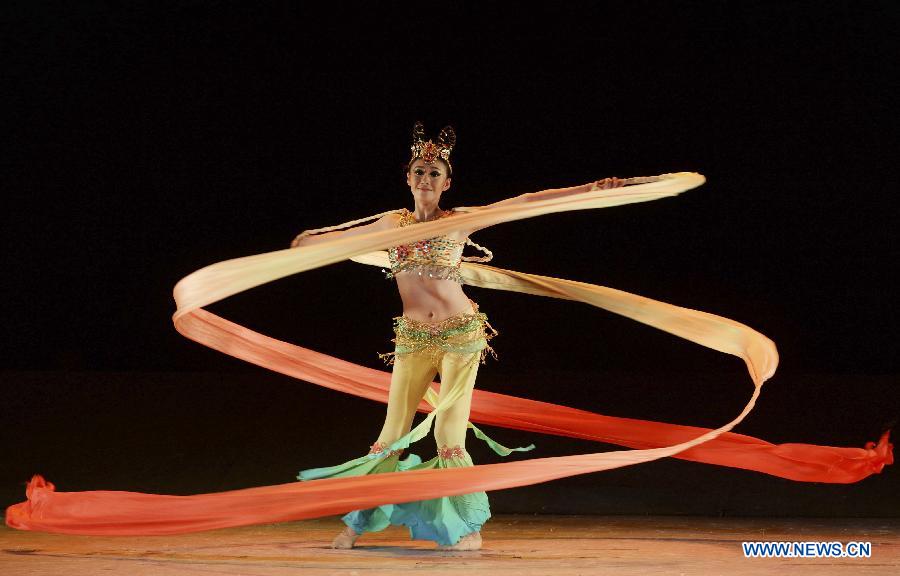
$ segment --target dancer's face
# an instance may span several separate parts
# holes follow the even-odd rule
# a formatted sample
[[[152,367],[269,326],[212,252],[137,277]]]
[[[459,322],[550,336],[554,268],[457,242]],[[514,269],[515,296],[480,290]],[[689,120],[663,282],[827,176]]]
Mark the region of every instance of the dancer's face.
[[[450,187],[451,180],[448,176],[448,167],[442,160],[438,159],[429,164],[422,159],[416,159],[411,165],[407,174],[407,182],[414,197],[427,203],[437,203],[442,193]]]

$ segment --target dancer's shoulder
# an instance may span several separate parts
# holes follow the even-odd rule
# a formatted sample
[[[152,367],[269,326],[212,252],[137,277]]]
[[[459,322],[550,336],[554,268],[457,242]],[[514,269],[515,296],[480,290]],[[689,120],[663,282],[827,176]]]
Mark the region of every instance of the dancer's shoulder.
[[[373,228],[377,228],[382,229],[386,228],[397,227],[401,221],[410,217],[411,213],[405,208],[397,208],[399,209],[391,210],[368,218],[371,219],[377,219],[369,225]]]

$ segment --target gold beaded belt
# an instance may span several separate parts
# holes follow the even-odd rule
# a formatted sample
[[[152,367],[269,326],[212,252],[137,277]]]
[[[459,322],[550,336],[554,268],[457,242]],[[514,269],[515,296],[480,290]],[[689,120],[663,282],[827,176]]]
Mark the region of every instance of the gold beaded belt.
[[[393,364],[395,355],[428,351],[432,352],[432,360],[436,365],[438,356],[446,352],[463,354],[481,351],[480,362],[484,363],[488,351],[497,360],[496,353],[487,342],[499,333],[489,323],[485,314],[477,311],[477,304],[473,303],[477,312],[458,314],[436,323],[421,322],[404,316],[394,317],[394,329],[396,337],[391,341],[396,344],[394,352],[377,355],[389,365]]]

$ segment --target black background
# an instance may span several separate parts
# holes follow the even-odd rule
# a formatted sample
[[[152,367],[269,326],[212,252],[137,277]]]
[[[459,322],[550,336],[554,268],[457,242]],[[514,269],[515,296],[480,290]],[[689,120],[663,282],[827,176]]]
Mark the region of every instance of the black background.
[[[298,4],[216,2],[83,3],[6,6],[2,20],[3,104],[4,272],[2,494],[8,504],[22,499],[23,480],[40,471],[62,490],[105,488],[188,493],[293,481],[297,470],[350,460],[376,439],[384,407],[300,382],[202,347],[174,331],[172,289],[180,278],[213,262],[286,248],[296,233],[413,204],[403,178],[412,124],[423,119],[431,136],[447,123],[457,128],[453,183],[442,206],[487,204],[516,194],[600,179],[693,170],[707,176],[707,184],[673,198],[608,209],[550,215],[486,229],[472,238],[495,253],[494,266],[605,285],[741,321],[775,340],[782,361],[750,417],[735,431],[769,440],[860,447],[896,420],[899,408],[895,290],[897,161],[896,111],[900,9],[892,2],[696,2],[562,3],[527,9],[523,3],[347,4],[307,10]],[[569,302],[467,288],[501,334],[493,343],[501,360],[482,368],[478,387],[614,415],[715,427],[735,417],[753,388],[741,361],[626,319]],[[525,512],[897,515],[897,481],[893,467],[854,485],[803,484],[746,471],[670,460],[491,494],[495,510]],[[390,350],[391,317],[402,313],[396,289],[376,268],[345,262],[259,287],[208,307],[212,312],[266,334],[372,367],[383,367],[374,353]],[[613,446],[492,429],[487,432],[506,445],[539,444],[527,457],[602,451]],[[469,440],[475,462],[498,461],[477,439]]]

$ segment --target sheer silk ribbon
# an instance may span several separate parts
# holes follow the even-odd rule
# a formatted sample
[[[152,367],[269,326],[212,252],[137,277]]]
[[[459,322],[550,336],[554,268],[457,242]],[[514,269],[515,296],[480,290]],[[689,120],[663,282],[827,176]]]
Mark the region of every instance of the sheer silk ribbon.
[[[753,387],[749,400],[737,417],[715,429],[605,416],[573,408],[475,389],[470,420],[490,425],[598,441],[633,448],[627,450],[525,460],[460,468],[421,470],[280,484],[214,493],[179,496],[117,491],[56,492],[55,486],[36,473],[26,487],[27,501],[6,508],[6,524],[12,528],[74,534],[117,535],[157,535],[314,518],[382,505],[522,486],[656,460],[667,456],[761,472],[801,482],[855,483],[894,462],[887,432],[861,449],[790,443],[777,445],[730,431],[752,410],[764,382],[774,374],[779,359],[774,343],[763,334],[730,319],[606,287],[463,262],[461,271],[466,284],[581,302],[619,314],[715,350],[740,357],[745,362]],[[463,213],[450,218],[214,263],[190,274],[176,283],[174,325],[183,336],[230,355],[307,382],[387,403],[390,374],[262,335],[204,310],[204,306],[273,280],[349,259],[376,266],[387,266],[386,248],[444,234],[454,229],[470,229],[562,211],[602,208],[673,196],[704,183],[702,174],[676,173],[654,178],[649,183],[500,206],[457,209]],[[407,446],[448,403],[439,403],[434,382],[419,407],[427,418],[391,448]]]

